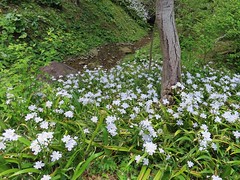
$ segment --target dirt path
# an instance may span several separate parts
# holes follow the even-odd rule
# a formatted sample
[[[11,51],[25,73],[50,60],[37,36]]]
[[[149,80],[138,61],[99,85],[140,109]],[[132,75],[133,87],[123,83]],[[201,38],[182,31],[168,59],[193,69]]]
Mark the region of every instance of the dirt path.
[[[150,42],[150,36],[147,36],[134,43],[116,43],[104,45],[100,47],[90,50],[89,54],[88,56],[84,56],[72,58],[70,58],[64,61],[65,64],[79,71],[81,71],[82,70],[84,66],[86,66],[91,69],[95,68],[96,67],[102,67],[106,69],[108,69],[115,66],[119,61],[123,59],[126,54],[131,54],[135,52],[138,49],[142,47]]]

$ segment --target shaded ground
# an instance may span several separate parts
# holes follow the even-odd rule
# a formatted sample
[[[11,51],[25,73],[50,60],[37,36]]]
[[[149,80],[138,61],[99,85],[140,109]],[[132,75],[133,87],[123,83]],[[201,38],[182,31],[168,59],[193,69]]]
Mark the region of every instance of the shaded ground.
[[[115,66],[119,61],[123,59],[126,54],[130,54],[135,53],[136,50],[139,49],[147,44],[151,41],[149,34],[148,36],[144,37],[140,40],[134,43],[123,43],[107,44],[91,50],[87,56],[82,56],[69,58],[64,61],[63,63],[54,61],[47,66],[39,68],[42,73],[37,77],[43,79],[49,79],[44,75],[49,75],[54,77],[57,78],[60,76],[65,76],[69,74],[74,74],[78,72],[83,70],[86,65],[88,69],[93,69],[97,67],[101,67],[105,69],[109,69]]]
[[[90,69],[92,69],[96,67],[102,67],[106,69],[108,69],[114,66],[121,60],[122,60],[125,55],[134,53],[136,50],[142,47],[150,42],[150,38],[151,37],[147,36],[134,43],[125,43],[107,44],[97,48],[90,50],[89,55],[85,56],[76,57],[67,59],[64,62],[66,65],[71,67],[79,71],[80,71],[86,66]]]

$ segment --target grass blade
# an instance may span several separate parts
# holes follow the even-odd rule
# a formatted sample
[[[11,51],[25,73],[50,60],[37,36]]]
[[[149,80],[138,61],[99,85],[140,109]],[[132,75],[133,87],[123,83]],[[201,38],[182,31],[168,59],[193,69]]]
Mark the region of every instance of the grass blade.
[[[33,168],[27,168],[29,169],[20,170],[10,176],[9,177],[9,178],[23,174],[30,173],[41,173],[41,171],[37,169]]]
[[[102,155],[104,152],[100,152],[100,153],[93,154],[84,162],[82,166],[80,166],[82,165],[78,166],[73,175],[72,180],[75,180],[79,178],[83,173],[92,161]]]

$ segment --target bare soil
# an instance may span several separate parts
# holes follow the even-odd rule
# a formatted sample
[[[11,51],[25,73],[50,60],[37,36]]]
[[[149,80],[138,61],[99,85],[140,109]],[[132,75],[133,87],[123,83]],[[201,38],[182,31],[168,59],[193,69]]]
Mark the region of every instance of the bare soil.
[[[64,62],[66,65],[71,67],[79,71],[83,70],[84,66],[86,66],[90,69],[92,69],[96,67],[101,67],[105,69],[109,69],[115,66],[118,62],[122,60],[126,54],[131,54],[135,53],[136,50],[144,46],[150,42],[150,36],[147,36],[134,43],[117,43],[107,44],[91,50],[87,56],[72,57],[65,60]]]

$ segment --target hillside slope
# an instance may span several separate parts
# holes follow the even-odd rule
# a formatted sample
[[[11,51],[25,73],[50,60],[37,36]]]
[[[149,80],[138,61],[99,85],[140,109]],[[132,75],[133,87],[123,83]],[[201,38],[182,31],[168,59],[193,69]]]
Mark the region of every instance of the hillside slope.
[[[26,62],[26,61],[32,64],[40,64],[54,60],[61,61],[68,56],[73,56],[86,53],[90,49],[99,45],[114,42],[128,42],[135,41],[147,34],[147,25],[143,22],[141,22],[141,26],[134,20],[129,17],[127,13],[118,6],[109,0],[94,1],[82,0],[79,6],[69,0],[63,0],[60,6],[54,6],[47,4],[42,4],[26,0],[25,0],[20,3],[13,1],[4,2],[0,3],[0,20],[1,40],[0,51],[5,53],[0,53],[0,68],[8,67],[20,61]]]

